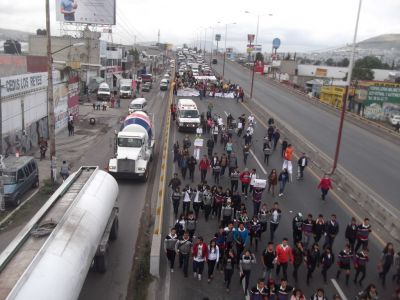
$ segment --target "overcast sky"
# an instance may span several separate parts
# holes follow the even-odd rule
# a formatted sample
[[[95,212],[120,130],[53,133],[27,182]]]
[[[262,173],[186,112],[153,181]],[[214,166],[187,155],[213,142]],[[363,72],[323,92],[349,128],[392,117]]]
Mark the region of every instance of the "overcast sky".
[[[256,33],[257,15],[265,15],[260,17],[260,23],[258,43],[263,45],[263,51],[271,49],[271,40],[277,36],[282,40],[281,51],[303,51],[318,50],[343,45],[352,41],[358,4],[359,0],[281,0],[277,1],[265,0],[212,0],[193,1],[175,0],[171,1],[157,0],[136,1],[132,0],[117,0],[117,25],[113,29],[114,33],[113,38],[114,42],[121,42],[125,44],[132,44],[135,34],[138,42],[145,41],[156,41],[159,28],[161,35],[161,42],[169,42],[179,46],[184,42],[191,44],[201,35],[204,41],[205,29],[199,29],[214,26],[214,33],[221,33],[224,40],[226,23],[237,23],[228,26],[227,47],[233,46],[241,51],[245,51],[247,33]],[[400,33],[400,0],[364,0],[360,19],[358,41],[384,33]],[[0,28],[4,28],[31,31],[45,27],[45,9],[43,0],[16,0],[10,6],[10,1],[0,1]],[[51,10],[52,34],[59,34],[60,26],[55,20],[55,0],[51,0]],[[211,40],[212,29],[208,28],[207,33],[207,40]],[[253,14],[245,14],[246,9]],[[273,16],[264,16],[271,12]],[[111,37],[103,37],[111,41]],[[223,47],[223,41],[219,45]]]

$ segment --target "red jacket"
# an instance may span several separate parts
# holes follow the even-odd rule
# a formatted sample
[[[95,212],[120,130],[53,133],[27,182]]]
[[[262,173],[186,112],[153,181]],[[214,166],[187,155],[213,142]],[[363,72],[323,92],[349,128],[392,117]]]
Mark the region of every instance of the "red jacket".
[[[203,158],[199,163],[199,169],[202,170],[206,170],[210,167],[210,163],[208,159],[204,160]]]
[[[202,247],[202,256],[205,261],[207,261],[208,253],[208,248],[207,244],[203,242]],[[192,254],[193,258],[197,257],[198,251],[198,249],[199,243],[195,243],[193,247],[192,248]]]
[[[250,172],[246,171],[245,171],[241,173],[240,176],[240,181],[245,184],[249,184],[251,179],[250,176]]]
[[[293,259],[292,250],[290,246],[286,246],[286,248],[284,248],[282,244],[280,244],[276,246],[276,258],[278,263],[281,264],[290,262],[291,264],[293,263]]]
[[[322,178],[318,186],[318,189],[332,189],[332,182],[330,178]]]

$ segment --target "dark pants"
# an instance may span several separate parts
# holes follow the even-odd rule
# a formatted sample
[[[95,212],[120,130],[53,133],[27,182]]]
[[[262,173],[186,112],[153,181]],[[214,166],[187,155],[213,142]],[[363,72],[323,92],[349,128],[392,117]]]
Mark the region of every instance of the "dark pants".
[[[297,283],[298,279],[298,270],[301,265],[302,264],[294,264],[293,267],[294,267],[293,272],[293,277],[296,283]]]
[[[248,153],[244,153],[243,158],[244,165],[248,164],[247,163]]]
[[[276,274],[279,278],[280,270],[282,267],[283,274],[283,278],[287,279],[287,273],[288,263],[279,263],[281,264],[277,264],[276,273]]]
[[[351,238],[353,239],[348,239],[348,242],[352,253],[356,253],[354,252],[355,246],[355,239]]]
[[[274,236],[275,232],[279,225],[279,224],[274,223],[270,223],[270,241],[274,242],[272,241],[274,241]]]
[[[221,166],[221,171],[220,175],[223,176],[225,172],[226,166]]]
[[[253,216],[257,216],[260,209],[261,201],[253,201]]]
[[[210,213],[211,213],[211,205],[206,205],[204,206],[205,220],[208,221]]]
[[[382,281],[382,285],[385,286],[385,284],[386,276],[389,271],[391,267],[391,265],[389,264],[385,264],[382,266],[382,270],[379,274],[379,276]]]
[[[232,192],[236,192],[238,188],[238,180],[231,180],[231,190]]]
[[[190,209],[190,202],[183,202],[183,214],[186,215],[187,215]]]
[[[193,272],[196,273],[200,274],[200,276],[203,272],[204,266],[204,261],[200,262],[193,260]]]
[[[269,161],[269,156],[271,155],[265,155],[264,153],[264,164],[265,162],[268,167]]]
[[[321,189],[321,196],[322,200],[325,200],[325,198],[328,193],[329,189]]]
[[[196,219],[198,218],[200,208],[201,204],[200,202],[194,202],[193,205],[193,209],[195,213]]]
[[[305,166],[299,166],[299,179],[303,179],[304,176],[304,172]]]
[[[185,180],[187,171],[187,168],[181,168],[181,172],[183,180]]]
[[[331,248],[332,250],[333,244],[335,237],[333,237],[329,234],[328,233],[325,237],[325,241],[323,247],[324,250],[327,247]]]
[[[211,277],[213,274],[216,262],[216,260],[208,260],[208,279],[211,279]]]
[[[189,254],[184,254],[180,253],[179,258],[179,267],[182,268],[183,266],[183,272],[185,277],[189,276],[188,275],[188,270],[189,258]]]
[[[167,252],[166,254],[168,259],[170,263],[170,268],[173,269],[174,267],[175,258],[176,252],[173,250],[168,250],[167,248]]]
[[[302,241],[302,230],[293,230],[293,240],[295,245],[297,243],[295,242]]]
[[[356,245],[355,248],[355,252],[353,253],[357,253],[357,252],[362,245],[362,249],[367,248],[368,244],[368,240],[363,240],[357,239]]]
[[[173,200],[173,205],[175,219],[178,215],[178,213],[180,202],[180,200]]]
[[[249,285],[250,276],[251,272],[250,270],[243,270],[243,272],[240,277],[240,283],[242,283],[244,277],[245,281],[245,293],[247,293]]]
[[[360,277],[359,283],[362,284],[362,282],[364,279],[366,275],[366,266],[364,266],[360,265],[360,267],[359,265],[357,269],[356,267],[355,279],[354,277],[354,283],[356,283],[358,279],[358,277],[361,273],[362,274],[361,279]]]
[[[194,180],[194,169],[189,169],[189,178],[192,182],[193,184]]]
[[[312,265],[308,265],[307,268],[307,285],[309,284],[309,280],[310,280],[314,271],[316,267],[316,265],[314,264],[310,264]]]
[[[204,182],[207,174],[207,170],[201,170],[201,181]]]
[[[219,184],[220,172],[213,172],[214,179],[214,183],[217,184]]]
[[[328,282],[327,281],[327,271],[329,270],[330,266],[323,266],[322,269],[321,273],[323,277],[324,283]]]
[[[233,267],[232,269],[226,269],[225,267],[224,272],[224,280],[226,284],[226,288],[228,288],[229,289],[231,281],[234,271]]]
[[[249,184],[247,183],[242,183],[242,193],[246,195],[247,197],[248,192]]]

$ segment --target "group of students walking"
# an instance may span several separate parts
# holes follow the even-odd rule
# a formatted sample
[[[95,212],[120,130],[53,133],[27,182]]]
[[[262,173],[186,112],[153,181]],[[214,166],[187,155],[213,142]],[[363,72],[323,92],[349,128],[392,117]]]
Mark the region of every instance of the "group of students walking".
[[[282,212],[278,202],[274,201],[270,208],[263,200],[265,189],[273,200],[275,196],[275,187],[279,184],[279,197],[283,196],[286,184],[292,182],[294,147],[284,139],[281,146],[281,155],[283,159],[282,172],[272,169],[267,178],[267,185],[263,188],[256,187],[254,183],[258,177],[256,169],[238,168],[239,162],[234,149],[232,134],[227,141],[232,143],[228,150],[223,144],[224,153],[220,155],[213,150],[217,143],[207,143],[208,152],[198,161],[189,155],[191,144],[187,135],[182,143],[183,150],[177,142],[174,146],[174,162],[176,162],[184,180],[186,176],[181,167],[182,159],[192,166],[189,170],[191,184],[183,184],[176,172],[168,185],[171,189],[170,197],[176,221],[164,243],[164,248],[168,259],[171,272],[175,271],[175,257],[179,256],[179,267],[183,269],[184,276],[189,278],[189,263],[192,259],[193,277],[197,280],[202,280],[204,270],[207,266],[207,282],[212,283],[216,269],[223,273],[225,288],[229,293],[234,274],[238,272],[239,282],[244,284],[244,294],[250,293],[251,299],[306,299],[302,291],[289,284],[288,270],[290,265],[294,286],[299,282],[299,271],[305,266],[305,282],[309,285],[316,268],[320,270],[323,281],[327,283],[328,277],[333,276],[347,285],[353,283],[358,288],[363,285],[369,263],[368,242],[371,229],[368,218],[359,223],[353,218],[344,231],[346,243],[337,254],[333,249],[334,242],[340,231],[336,215],[332,214],[327,221],[321,213],[314,218],[311,212],[305,217],[299,212],[292,219],[292,227],[293,241],[285,237],[278,244],[274,239],[282,217]],[[400,252],[396,254],[390,242],[382,252],[382,256],[378,264],[379,271],[378,278],[384,287],[386,283],[386,278],[394,266],[395,271],[391,278],[398,283],[400,276]],[[263,141],[264,163],[269,164],[269,157],[277,147],[280,136],[272,121],[268,120],[270,127]],[[297,160],[297,180],[303,180],[308,158],[303,152]],[[318,185],[323,201],[333,185],[327,174]],[[204,231],[200,225],[204,222],[216,222],[215,233],[206,239],[198,233]],[[323,289],[319,289],[312,294],[310,299],[327,299]],[[195,168],[199,169],[201,179],[199,184],[193,187]],[[256,266],[262,264],[263,274],[256,274]],[[250,289],[250,282],[259,277],[256,284]],[[265,246],[258,253],[261,240]],[[251,145],[251,140],[245,140],[245,145]],[[333,299],[341,299],[338,295]],[[277,132],[279,137],[275,140]]]

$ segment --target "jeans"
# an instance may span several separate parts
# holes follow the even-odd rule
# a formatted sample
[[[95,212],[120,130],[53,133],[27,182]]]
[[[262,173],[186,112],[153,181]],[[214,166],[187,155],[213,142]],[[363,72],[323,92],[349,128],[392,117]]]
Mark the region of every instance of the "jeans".
[[[279,276],[280,272],[281,267],[282,268],[283,274],[283,278],[287,279],[287,273],[288,263],[286,262],[287,263],[283,263],[277,264],[276,272],[276,276]]]
[[[183,202],[183,214],[186,215],[187,215],[190,209],[190,202]]]
[[[193,272],[196,273],[197,273],[201,275],[203,273],[204,265],[204,261],[199,261],[201,262],[193,260]]]
[[[249,282],[250,278],[251,270],[243,270],[243,272],[240,277],[240,283],[242,283],[243,279],[244,277],[245,279],[245,294],[247,291],[249,286]]]
[[[238,188],[238,180],[231,180],[231,190],[232,192],[236,192]]]
[[[178,212],[179,208],[180,200],[173,200],[173,207],[175,219],[178,215]]]
[[[204,205],[205,220],[208,221],[210,213],[211,213],[211,205]]]
[[[328,193],[329,189],[325,189],[321,188],[321,196],[322,200],[325,200],[325,198]]]
[[[247,197],[248,192],[249,184],[247,183],[242,183],[242,193],[246,195]]]
[[[270,223],[270,241],[272,241],[273,243],[274,239],[274,234],[279,225],[279,223]]]
[[[261,201],[253,201],[253,216],[257,216],[258,213],[260,209]]]
[[[189,254],[184,254],[180,253],[179,256],[179,267],[182,267],[183,265],[183,272],[185,277],[189,276],[188,275],[188,270],[189,258]]]
[[[207,170],[201,170],[201,181],[204,182],[206,178],[207,172]]]
[[[167,252],[166,254],[168,259],[170,263],[170,268],[172,269],[174,268],[175,256],[176,254],[174,250],[168,250],[167,248]]]
[[[286,182],[287,181],[279,181],[279,193],[282,194],[283,194],[285,188]]]
[[[224,272],[224,280],[226,284],[226,288],[229,289],[231,281],[232,276],[234,272],[234,271],[233,267],[232,269],[226,269],[225,267]]]
[[[208,279],[211,279],[211,277],[213,274],[216,262],[216,260],[208,260]]]

